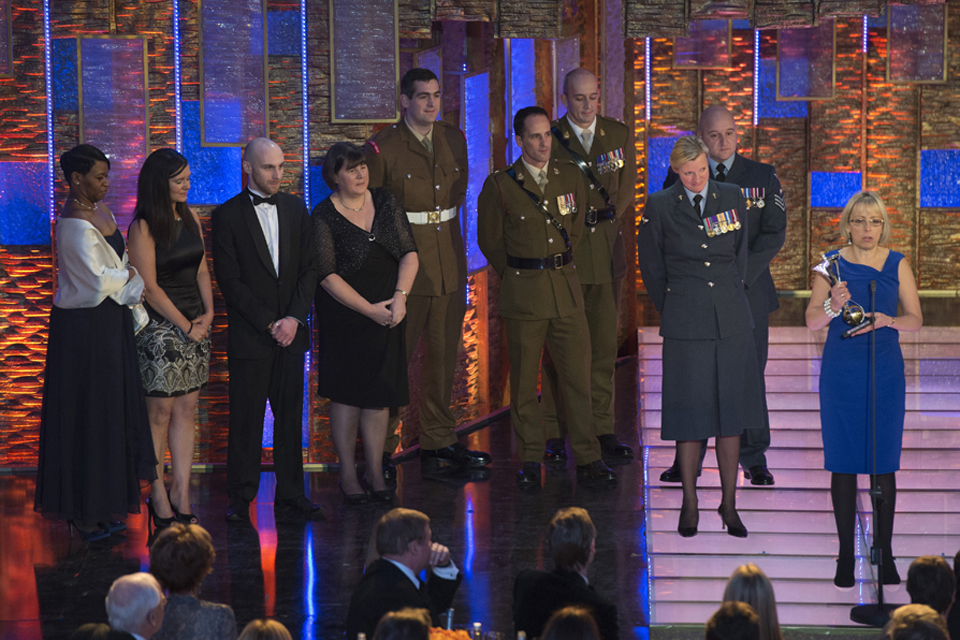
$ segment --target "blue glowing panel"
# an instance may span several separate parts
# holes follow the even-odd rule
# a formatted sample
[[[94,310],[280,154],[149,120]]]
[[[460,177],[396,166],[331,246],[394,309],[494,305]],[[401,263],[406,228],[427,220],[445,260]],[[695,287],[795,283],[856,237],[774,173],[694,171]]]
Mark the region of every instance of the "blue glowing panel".
[[[417,52],[414,57],[416,67],[426,69],[432,71],[437,77],[442,88],[444,80],[443,69],[442,46],[438,46]],[[442,100],[437,115],[437,120],[442,120]]]
[[[52,83],[55,110],[70,111],[78,111],[78,105],[77,43],[76,38],[52,39],[51,55]]]
[[[268,11],[267,16],[268,40],[268,55],[293,56],[299,57],[301,53],[301,34],[300,13],[298,9],[294,11]]]
[[[487,262],[480,250],[477,241],[477,200],[483,184],[491,169],[491,137],[489,127],[490,122],[489,73],[484,72],[463,77],[462,126],[467,140],[469,175],[465,205],[465,215],[463,221],[468,273],[484,268]]]
[[[145,74],[146,41],[140,38],[80,38],[80,141],[98,147],[111,160],[110,189],[104,200],[115,216],[121,229],[126,230],[131,222],[136,200],[137,177],[148,150],[147,129],[147,80]]]
[[[49,245],[51,240],[50,220],[46,198],[47,176],[47,162],[0,162],[0,245]]]
[[[536,105],[535,88],[535,40],[514,38],[510,40],[510,86],[509,107],[507,117],[508,136],[510,143],[510,155],[508,162],[513,162],[520,157],[521,153],[516,143],[513,131],[513,117],[521,108]]]
[[[749,19],[738,19],[731,21],[731,27],[734,29],[752,29]]]
[[[960,207],[960,150],[921,150],[920,207]]]
[[[946,82],[946,16],[944,4],[923,5],[889,6],[890,18],[888,52],[888,80],[896,82]]]
[[[183,101],[182,106],[183,138],[183,153],[190,163],[191,169],[191,189],[189,193],[189,203],[196,205],[206,204],[211,205],[221,204],[242,190],[242,169],[241,162],[242,150],[237,147],[203,147],[201,142],[200,125],[200,103],[196,101]]]
[[[397,0],[330,0],[331,42],[329,55],[331,62],[330,80],[333,121],[389,122],[397,118],[396,104],[398,61]]]
[[[776,59],[760,59],[759,104],[758,110],[760,118],[807,118],[808,110],[806,101],[787,100],[789,101],[778,101],[776,94]]]
[[[849,198],[862,189],[862,177],[860,172],[811,172],[811,182],[810,195],[812,208],[844,208]]]
[[[872,16],[868,17],[868,27],[876,29],[886,29],[888,24],[887,18],[886,7],[884,7],[878,16]]]
[[[581,66],[579,37],[554,40],[555,67],[554,74],[554,114],[558,118],[566,114],[566,109],[559,98],[563,92],[563,81],[567,73]]]
[[[671,153],[676,142],[681,136],[674,136],[672,137],[666,137],[650,138],[648,142],[648,151],[647,158],[648,162],[649,192],[652,193],[661,190],[663,182],[667,175],[670,166],[669,159]]]
[[[310,192],[310,201],[308,204],[310,211],[320,203],[332,194],[332,191],[327,185],[322,176],[322,166],[318,165],[311,165],[309,168]]]
[[[242,145],[252,138],[266,135],[267,131],[264,32],[266,19],[262,0],[202,0],[200,7],[201,64],[202,138],[204,144],[219,145]]]
[[[780,97],[798,99],[829,99],[834,97],[834,19],[824,19],[818,26],[806,28],[780,29],[778,37],[779,82],[778,93]]]

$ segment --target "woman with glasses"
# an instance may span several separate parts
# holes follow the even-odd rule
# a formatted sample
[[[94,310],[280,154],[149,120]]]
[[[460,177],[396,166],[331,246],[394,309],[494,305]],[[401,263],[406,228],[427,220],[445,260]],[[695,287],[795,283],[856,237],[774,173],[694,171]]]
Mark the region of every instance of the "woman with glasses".
[[[819,388],[825,468],[831,472],[831,493],[839,540],[839,558],[834,582],[837,587],[848,588],[855,586],[854,540],[856,516],[857,474],[870,474],[874,462],[873,417],[876,406],[876,482],[884,498],[874,516],[874,532],[880,532],[873,544],[882,550],[883,584],[897,584],[901,581],[892,556],[891,543],[896,497],[895,471],[899,470],[905,409],[905,373],[897,331],[920,331],[922,319],[917,287],[910,265],[902,254],[882,246],[891,236],[890,222],[884,203],[876,193],[864,191],[851,196],[840,217],[839,232],[848,245],[825,255],[835,257],[840,280],[832,287],[825,278],[815,278],[806,315],[806,326],[815,331],[830,325],[823,351]],[[854,300],[870,314],[871,287],[875,282],[875,311],[872,324],[845,339],[842,335],[850,328],[841,314],[845,304]],[[876,332],[876,362],[871,361],[870,332]],[[870,374],[876,370],[875,406]]]

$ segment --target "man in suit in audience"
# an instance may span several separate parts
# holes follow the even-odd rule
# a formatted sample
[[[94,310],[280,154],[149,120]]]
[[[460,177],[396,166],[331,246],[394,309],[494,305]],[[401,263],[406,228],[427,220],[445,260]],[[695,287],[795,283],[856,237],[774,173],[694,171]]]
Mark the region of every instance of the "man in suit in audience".
[[[770,428],[766,399],[764,373],[768,355],[769,314],[780,307],[769,265],[784,244],[786,229],[786,214],[782,188],[773,166],[745,158],[737,153],[738,135],[734,117],[724,106],[710,106],[702,112],[697,133],[707,146],[711,176],[714,180],[731,183],[741,188],[747,201],[748,254],[745,290],[751,309],[754,325],[753,333],[760,375],[762,412],[744,425],[739,458],[745,476],[754,485],[765,486],[774,485],[774,477],[768,468],[765,453],[770,445]],[[662,482],[680,482],[679,469],[675,458],[673,465],[659,476]],[[677,182],[677,176],[671,169],[662,186],[666,188]],[[701,466],[707,444],[704,440],[701,450]]]
[[[123,576],[114,581],[106,597],[106,608],[110,626],[114,631],[126,633],[137,639],[148,640],[161,628],[166,600],[156,579],[150,573],[140,572]]]
[[[391,191],[406,211],[418,249],[419,271],[407,298],[406,333],[407,363],[423,336],[423,355],[420,373],[419,436],[421,468],[425,476],[442,476],[490,465],[489,453],[469,450],[459,442],[455,431],[456,421],[451,404],[466,305],[467,266],[459,212],[466,196],[468,173],[467,147],[464,135],[457,127],[437,119],[442,100],[438,79],[431,70],[416,68],[407,72],[400,82],[400,100],[405,113],[399,122],[378,132],[364,147],[371,188],[383,187]],[[391,457],[399,443],[397,410],[392,408],[382,465],[386,481],[396,482],[396,470]]]
[[[954,571],[942,556],[927,555],[919,557],[911,563],[908,572],[906,586],[912,604],[922,604],[932,607],[946,622],[951,608],[956,608],[955,597],[957,583]]]
[[[585,68],[571,70],[565,77],[561,99],[567,110],[566,116],[551,123],[554,136],[552,147],[555,157],[574,161],[588,185],[584,233],[573,254],[582,291],[589,334],[591,356],[590,379],[593,423],[604,459],[611,463],[624,463],[633,460],[632,448],[618,440],[614,433],[614,375],[617,350],[619,297],[622,283],[627,272],[626,255],[620,228],[620,219],[633,205],[636,182],[636,154],[632,134],[624,122],[598,115],[599,87],[597,77]],[[551,360],[544,354],[542,398],[546,438],[545,462],[566,464],[566,419],[557,400],[557,374]]]
[[[510,413],[522,465],[516,480],[521,490],[540,489],[540,465],[545,453],[543,419],[537,395],[537,384],[541,358],[545,345],[549,350],[556,370],[577,469],[578,485],[598,488],[616,486],[616,476],[603,462],[593,426],[589,382],[590,344],[582,290],[573,260],[574,247],[581,241],[587,204],[586,188],[582,174],[570,160],[551,158],[553,136],[549,116],[541,107],[527,107],[516,112],[514,128],[522,155],[511,167],[488,176],[478,199],[478,245],[501,279],[498,311],[504,323],[510,364]]]
[[[406,608],[428,609],[434,626],[440,626],[440,614],[450,608],[462,576],[450,557],[449,548],[432,541],[429,517],[418,511],[396,507],[380,518],[375,533],[376,547],[379,558],[370,563],[350,599],[346,623],[348,639],[355,639],[360,632],[365,633],[367,638],[372,638],[377,625],[384,614]],[[419,578],[422,571],[428,572],[425,583]]]
[[[555,566],[552,572],[524,570],[515,578],[513,612],[516,632],[524,631],[529,638],[541,637],[544,626],[555,611],[571,605],[583,606],[590,610],[603,640],[618,640],[619,634],[617,607],[599,595],[589,583],[587,572],[596,554],[596,530],[587,511],[578,507],[560,509],[550,521],[546,536]]]
[[[284,169],[284,154],[278,145],[267,138],[255,138],[244,149],[243,170],[248,176],[248,188],[217,208],[212,215],[212,243],[215,274],[227,308],[228,331],[229,401],[230,410],[227,461],[228,522],[249,522],[249,505],[259,490],[264,415],[268,397],[274,417],[274,465],[276,477],[275,513],[279,519],[316,519],[321,508],[308,500],[304,492],[302,449],[303,376],[304,356],[310,345],[307,320],[316,287],[317,273],[312,240],[312,225],[303,199],[279,191]]]

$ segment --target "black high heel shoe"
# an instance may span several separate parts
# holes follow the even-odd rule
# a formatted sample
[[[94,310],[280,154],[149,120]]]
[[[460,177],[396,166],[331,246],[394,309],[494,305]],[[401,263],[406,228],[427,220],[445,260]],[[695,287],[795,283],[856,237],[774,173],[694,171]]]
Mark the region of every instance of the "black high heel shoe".
[[[698,532],[699,510],[695,510],[695,516],[693,526],[683,526],[685,510],[682,506],[681,509],[678,525],[678,534],[684,538],[688,538],[696,536]]]
[[[176,519],[175,515],[168,518],[162,518],[158,516],[150,498],[145,500],[148,510],[149,520],[151,520],[155,529],[159,530],[170,527]]]
[[[748,532],[740,520],[739,516],[735,509],[734,512],[735,522],[728,522],[727,518],[722,514],[723,507],[722,505],[717,509],[722,521],[722,527],[727,530],[727,533],[732,536],[740,538],[744,538],[748,537]]]
[[[369,502],[392,503],[395,495],[395,489],[388,488],[381,490],[376,490],[372,488],[372,485],[366,477],[364,474],[360,479],[362,485],[369,494]]]
[[[855,586],[856,582],[854,573],[856,564],[856,560],[854,556],[848,556],[840,553],[837,563],[837,567],[834,580],[835,586],[840,589],[851,589]]]
[[[117,521],[98,522],[98,524],[101,528],[106,530],[110,534],[121,532],[128,528],[127,524],[121,520],[115,520]]]
[[[199,520],[193,513],[184,513],[179,511],[170,498],[170,492],[167,491],[168,500],[174,515],[174,519],[178,522],[185,525],[194,524],[199,524]]]
[[[82,540],[86,542],[91,542],[105,539],[110,536],[110,532],[103,528],[98,527],[96,530],[90,531],[85,531],[73,520],[68,520],[67,523],[71,540],[73,536],[73,529],[76,529]]]
[[[359,506],[367,504],[370,500],[370,498],[366,492],[357,494],[347,494],[343,488],[340,480],[338,478],[338,487],[344,498],[344,504],[351,506]]]

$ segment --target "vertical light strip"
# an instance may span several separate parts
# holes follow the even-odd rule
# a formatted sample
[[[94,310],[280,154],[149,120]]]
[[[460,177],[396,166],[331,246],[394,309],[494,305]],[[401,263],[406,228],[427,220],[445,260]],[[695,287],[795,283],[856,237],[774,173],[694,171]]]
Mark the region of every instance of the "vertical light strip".
[[[183,150],[182,104],[181,79],[181,48],[180,23],[179,0],[173,0],[173,27],[172,31],[173,39],[174,71],[175,97],[174,95],[175,113],[175,136],[176,150],[182,154]]]
[[[650,123],[651,117],[651,54],[650,50],[651,38],[646,36],[645,41],[645,61],[644,65],[645,79],[645,120]]]
[[[865,55],[868,50],[868,16],[864,15],[862,18],[862,51]]]
[[[51,50],[52,46],[50,24],[50,0],[43,0],[44,53],[45,74],[46,110],[47,142],[47,162],[48,168],[47,185],[48,210],[51,223],[55,218],[54,169],[54,156],[55,152],[53,118],[52,69]]]
[[[759,87],[760,65],[760,30],[755,28],[754,41],[754,66],[753,89],[753,126],[757,128],[759,120]]]
[[[308,64],[307,15],[307,0],[300,0],[301,52],[302,103],[303,159],[303,197],[308,206],[311,207],[309,166],[310,156],[310,145],[308,96],[309,74]]]

